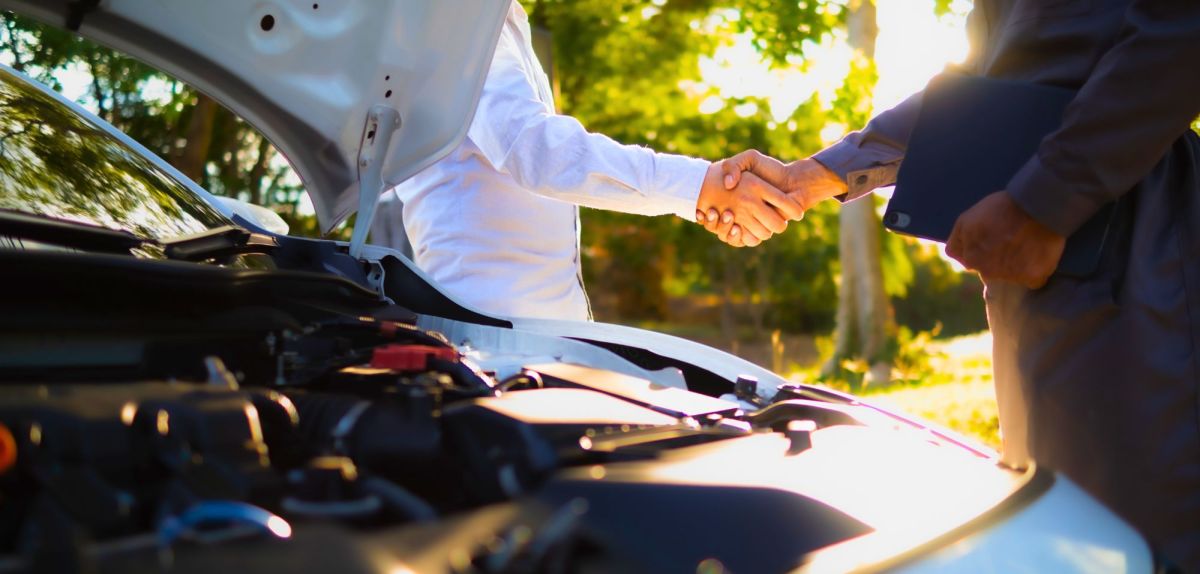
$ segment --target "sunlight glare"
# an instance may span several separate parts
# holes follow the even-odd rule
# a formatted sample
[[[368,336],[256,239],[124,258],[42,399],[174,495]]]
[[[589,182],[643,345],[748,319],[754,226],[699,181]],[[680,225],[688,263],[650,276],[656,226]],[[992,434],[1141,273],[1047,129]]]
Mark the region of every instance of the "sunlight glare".
[[[847,132],[847,126],[841,123],[833,122],[828,122],[822,129],[820,135],[822,142],[826,145],[831,144],[841,139]]]
[[[750,34],[736,35],[731,44],[719,47],[711,57],[701,58],[700,69],[703,82],[716,88],[721,98],[732,99],[759,97],[769,101],[771,118],[780,123],[786,122],[800,105],[815,95],[823,106],[829,106],[849,71],[853,56],[844,34],[839,32],[830,41],[806,46],[805,64],[773,69],[755,49]],[[960,62],[966,57],[968,45],[965,33],[965,16],[967,9],[963,0],[956,0],[951,14],[940,17],[934,14],[933,0],[877,0],[877,17],[880,30],[876,45],[876,62],[879,78],[874,95],[875,111],[886,110],[920,89],[949,63]],[[706,99],[701,110],[712,110],[716,105]]]
[[[947,64],[963,62],[968,50],[965,26],[965,11],[959,10],[940,18],[934,13],[932,0],[924,0],[918,9],[912,0],[877,0],[877,15],[880,31],[877,39],[875,59],[879,78],[874,94],[875,110],[882,111],[894,106],[923,88],[930,78],[942,71]]]

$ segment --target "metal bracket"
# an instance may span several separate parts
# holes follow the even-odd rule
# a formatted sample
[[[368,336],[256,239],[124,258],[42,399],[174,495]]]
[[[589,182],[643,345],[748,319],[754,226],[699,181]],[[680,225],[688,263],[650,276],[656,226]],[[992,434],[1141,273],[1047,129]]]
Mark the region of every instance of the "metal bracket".
[[[374,218],[379,198],[385,190],[385,183],[382,179],[382,169],[393,135],[401,127],[401,119],[398,111],[393,108],[381,105],[370,107],[364,128],[358,156],[359,207],[348,251],[353,258],[360,259]]]
[[[371,260],[373,261],[365,261],[368,267],[367,281],[368,287],[375,290],[379,295],[381,299],[389,304],[395,304],[395,302],[385,294],[384,286],[386,277],[386,272],[382,265],[379,261]]]

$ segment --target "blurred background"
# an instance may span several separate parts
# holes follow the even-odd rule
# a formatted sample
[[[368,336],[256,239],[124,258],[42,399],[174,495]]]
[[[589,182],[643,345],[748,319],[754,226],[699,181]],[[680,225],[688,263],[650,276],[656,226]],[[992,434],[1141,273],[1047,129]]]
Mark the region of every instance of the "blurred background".
[[[841,209],[831,203],[814,210],[784,234],[755,249],[730,249],[695,224],[672,217],[647,218],[585,209],[583,236],[585,282],[597,320],[645,327],[686,337],[738,354],[796,380],[851,390],[963,431],[995,446],[998,442],[986,326],[979,280],[950,264],[937,246],[883,232],[878,220],[888,192]],[[972,3],[958,0],[523,0],[534,24],[539,55],[553,82],[560,111],[622,142],[716,160],[753,148],[786,161],[808,156],[924,86],[931,76],[966,56],[965,17]],[[0,31],[0,61],[51,85],[143,143],[210,191],[273,208],[290,223],[293,235],[317,236],[319,230],[302,184],[268,140],[212,100],[166,75],[108,49],[5,13]]]

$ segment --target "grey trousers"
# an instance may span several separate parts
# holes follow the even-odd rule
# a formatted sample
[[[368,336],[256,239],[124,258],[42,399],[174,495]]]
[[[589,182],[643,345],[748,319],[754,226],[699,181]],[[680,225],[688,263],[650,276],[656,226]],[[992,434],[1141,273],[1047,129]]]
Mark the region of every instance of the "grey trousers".
[[[1041,290],[1030,291],[1014,284],[990,283],[985,294],[994,343],[994,370],[1004,443],[1003,460],[1020,468],[1032,459],[1071,478],[1143,532],[1155,548],[1190,572],[1200,572],[1200,183],[1200,139],[1189,133],[1127,198],[1131,206],[1104,254],[1100,268],[1089,278],[1055,277]]]

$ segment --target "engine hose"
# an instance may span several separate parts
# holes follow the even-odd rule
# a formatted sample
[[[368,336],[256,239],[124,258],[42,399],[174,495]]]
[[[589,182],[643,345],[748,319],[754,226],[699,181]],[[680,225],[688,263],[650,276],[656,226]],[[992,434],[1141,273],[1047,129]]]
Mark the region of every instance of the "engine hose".
[[[284,498],[281,502],[281,508],[289,514],[309,518],[328,518],[343,519],[364,518],[372,516],[378,512],[382,507],[381,497],[374,495],[355,500],[339,501],[306,501],[291,497]]]
[[[429,503],[399,485],[380,477],[372,476],[361,480],[361,486],[364,491],[380,498],[394,510],[415,521],[429,521],[437,518],[437,512]]]

